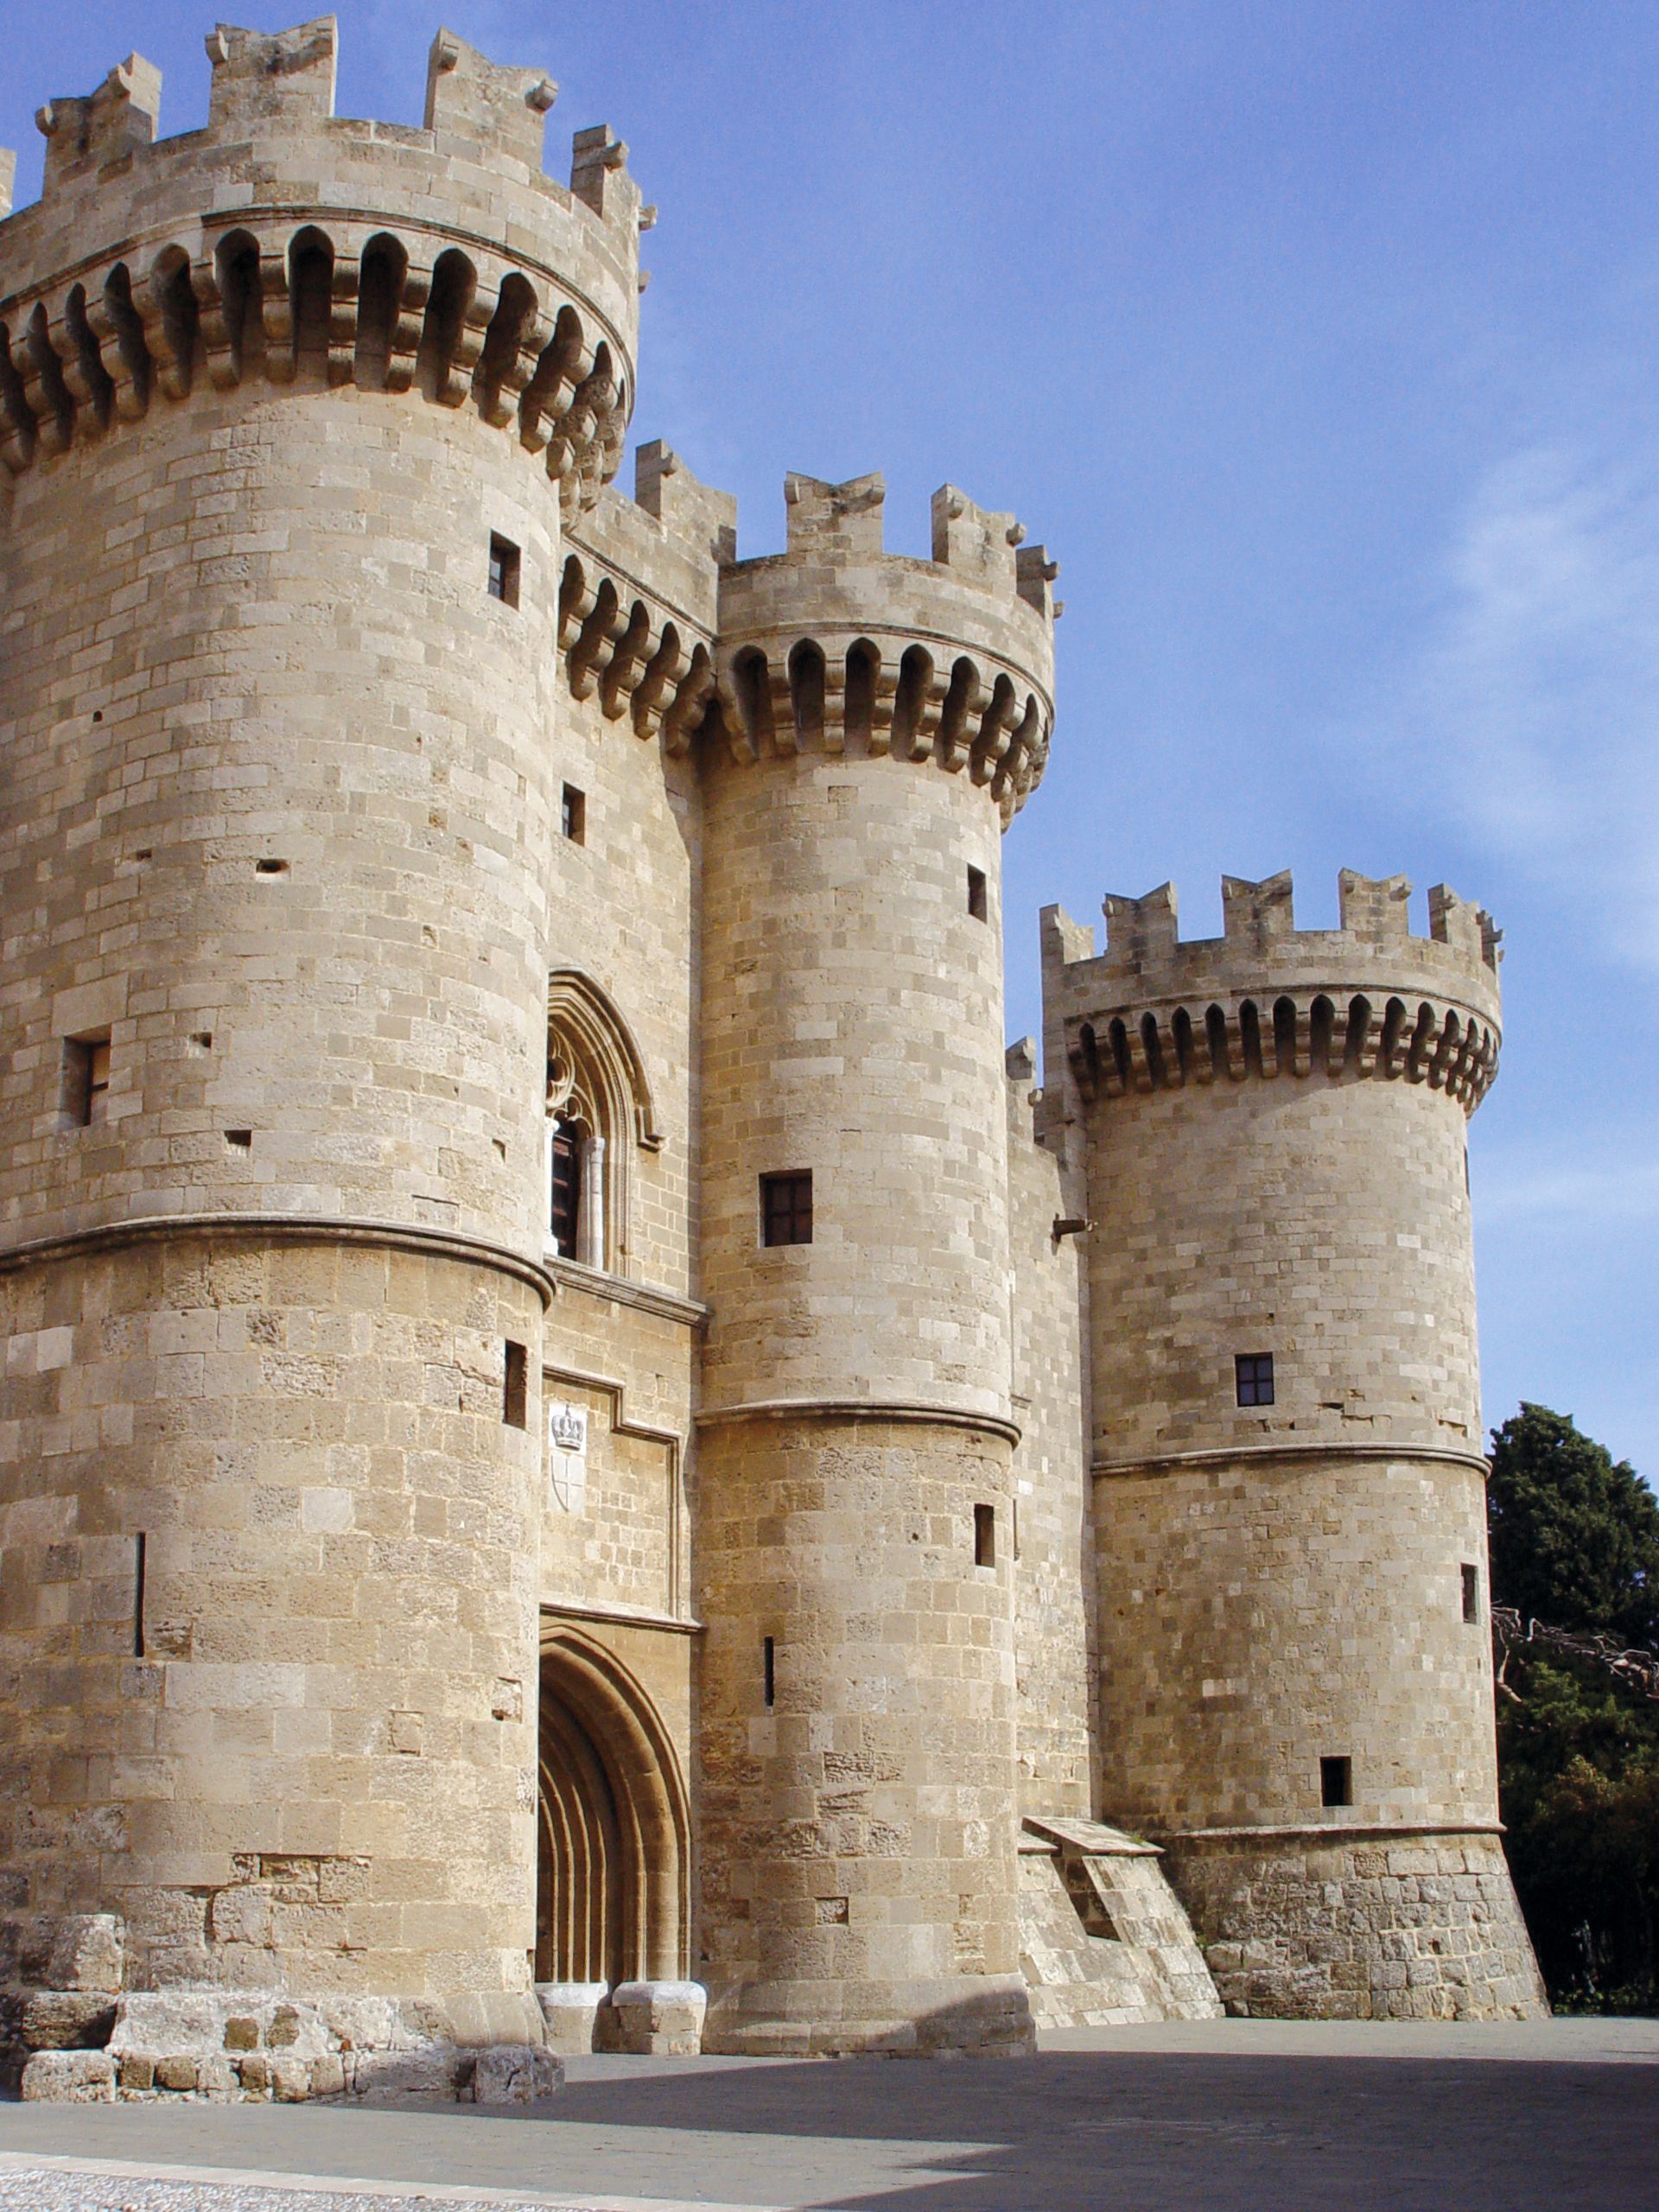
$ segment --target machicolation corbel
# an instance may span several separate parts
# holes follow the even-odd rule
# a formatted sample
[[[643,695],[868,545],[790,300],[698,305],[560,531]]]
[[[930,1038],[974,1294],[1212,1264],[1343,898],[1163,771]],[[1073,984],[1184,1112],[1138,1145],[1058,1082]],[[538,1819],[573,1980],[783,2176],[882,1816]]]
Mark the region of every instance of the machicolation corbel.
[[[1020,527],[1011,515],[980,509],[956,486],[944,486],[932,500],[932,559],[887,554],[882,534],[885,481],[878,472],[835,484],[793,472],[785,478],[786,550],[721,569],[716,707],[711,717],[736,761],[821,753],[927,761],[988,791],[1006,825],[1042,776],[1052,722],[1052,642],[1045,609],[1021,584]],[[1039,549],[1033,575],[1046,600],[1047,563]]]
[[[205,41],[213,70],[207,129],[157,142],[160,73],[133,55],[88,96],[53,100],[39,117],[47,137],[45,201],[73,201],[43,223],[32,209],[6,226],[19,261],[0,277],[0,466],[16,475],[205,388],[226,393],[254,380],[303,392],[347,385],[476,412],[541,461],[569,515],[590,509],[621,459],[632,398],[639,194],[608,129],[576,134],[581,207],[542,169],[543,121],[556,90],[542,70],[495,65],[447,30],[433,44],[424,130],[394,130],[334,115],[337,41],[334,17],[270,35],[220,23]],[[220,202],[226,156],[251,188],[227,207]],[[0,155],[0,213],[10,213],[13,161]],[[67,265],[59,213],[74,217],[79,234]],[[109,232],[104,255],[87,250],[99,225]],[[596,236],[591,212],[615,218]]]
[[[1045,994],[1062,1007],[1065,1055],[1085,1101],[1260,1077],[1350,1076],[1427,1084],[1473,1111],[1496,1074],[1499,1040],[1497,932],[1489,916],[1439,885],[1429,893],[1429,936],[1409,933],[1407,878],[1367,879],[1349,870],[1341,876],[1341,925],[1335,931],[1295,930],[1289,872],[1259,881],[1224,877],[1224,936],[1181,941],[1173,887],[1166,884],[1141,898],[1107,897],[1107,948],[1096,958],[1091,938],[1055,908],[1044,913]]]

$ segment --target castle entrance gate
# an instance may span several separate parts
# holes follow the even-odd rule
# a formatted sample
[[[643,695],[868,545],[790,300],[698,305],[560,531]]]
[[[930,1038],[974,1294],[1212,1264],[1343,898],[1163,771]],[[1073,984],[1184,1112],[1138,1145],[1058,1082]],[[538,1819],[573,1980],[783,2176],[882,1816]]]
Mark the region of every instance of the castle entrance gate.
[[[648,1696],[615,1657],[580,1629],[549,1622],[543,1626],[539,1719],[536,1980],[542,1983],[682,1980],[687,1970],[688,1825],[683,1787],[671,1745]]]

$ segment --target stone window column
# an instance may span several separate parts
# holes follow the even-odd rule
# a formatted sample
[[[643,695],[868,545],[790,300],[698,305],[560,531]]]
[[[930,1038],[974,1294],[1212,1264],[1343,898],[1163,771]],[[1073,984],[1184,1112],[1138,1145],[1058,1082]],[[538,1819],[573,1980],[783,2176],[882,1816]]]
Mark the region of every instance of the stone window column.
[[[606,1139],[595,1134],[583,1140],[580,1155],[581,1191],[577,1227],[577,1259],[582,1264],[601,1270],[606,1266],[605,1179]]]

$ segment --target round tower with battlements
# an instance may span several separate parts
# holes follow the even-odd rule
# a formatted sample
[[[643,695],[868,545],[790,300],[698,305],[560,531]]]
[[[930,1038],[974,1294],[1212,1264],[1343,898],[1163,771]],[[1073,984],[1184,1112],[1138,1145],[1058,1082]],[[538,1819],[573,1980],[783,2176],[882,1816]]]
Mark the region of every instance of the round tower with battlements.
[[[702,1365],[696,1582],[706,1632],[700,1694],[702,1908],[710,2047],[728,2050],[1022,2049],[1032,2036],[1016,1934],[1008,1235],[998,888],[1000,834],[1041,772],[1052,721],[1052,568],[1006,515],[986,513],[948,486],[935,497],[932,562],[884,555],[879,476],[836,486],[791,477],[787,551],[722,572],[716,727],[706,736],[702,969],[702,1291],[713,1312]]]
[[[617,461],[632,393],[639,200],[609,130],[579,132],[569,190],[542,173],[550,80],[437,37],[422,129],[336,118],[333,19],[270,37],[220,27],[206,129],[156,143],[158,76],[135,56],[88,97],[48,105],[44,196],[0,224],[0,613],[3,629],[4,1116],[0,1117],[0,1325],[10,1341],[0,1476],[3,1981],[37,1981],[54,1925],[91,1912],[125,1920],[129,1990],[189,1984],[313,1999],[418,2001],[425,2028],[462,2043],[540,2040],[534,1999],[538,1401],[546,1274],[542,1192],[549,969],[543,855],[559,816],[552,764],[562,517],[588,505]]]
[[[1224,936],[1180,942],[1173,891],[1108,900],[1105,954],[1055,909],[1044,918],[1051,1115],[1071,1114],[1087,1128],[1104,1813],[1163,1841],[1224,1998],[1234,2011],[1313,2016],[1478,2017],[1535,2012],[1542,1996],[1503,1860],[1497,1819],[1466,1124],[1495,1074],[1498,1040],[1497,935],[1486,915],[1434,889],[1427,939],[1408,934],[1406,881],[1343,875],[1339,930],[1297,931],[1289,878],[1224,883]]]

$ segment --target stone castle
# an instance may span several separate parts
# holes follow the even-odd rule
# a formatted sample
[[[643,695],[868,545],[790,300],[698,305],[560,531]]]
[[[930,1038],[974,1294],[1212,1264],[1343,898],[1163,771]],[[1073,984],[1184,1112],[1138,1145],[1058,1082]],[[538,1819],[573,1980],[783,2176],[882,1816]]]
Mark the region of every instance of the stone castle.
[[[613,488],[634,404],[642,200],[611,130],[577,131],[569,189],[543,174],[550,80],[437,36],[422,129],[335,118],[334,23],[213,33],[207,126],[157,141],[158,73],[138,57],[46,109],[43,196],[0,221],[0,2002],[41,2093],[266,2094],[464,2082],[501,2049],[1022,2050],[1037,2024],[1214,2012],[1480,2018],[1541,2006],[1497,1827],[1465,1132],[1497,1061],[1497,932],[1441,889],[1414,937],[1404,880],[1343,876],[1340,929],[1298,931],[1287,878],[1226,883],[1224,937],[1182,941],[1172,892],[1107,900],[1105,949],[1057,909],[1044,914],[1044,1046],[1003,1047],[999,844],[1041,778],[1053,721],[1052,563],[1013,521],[943,488],[926,561],[883,552],[881,480],[787,480],[787,551],[738,560],[734,506],[658,443],[638,448],[633,497]]]

